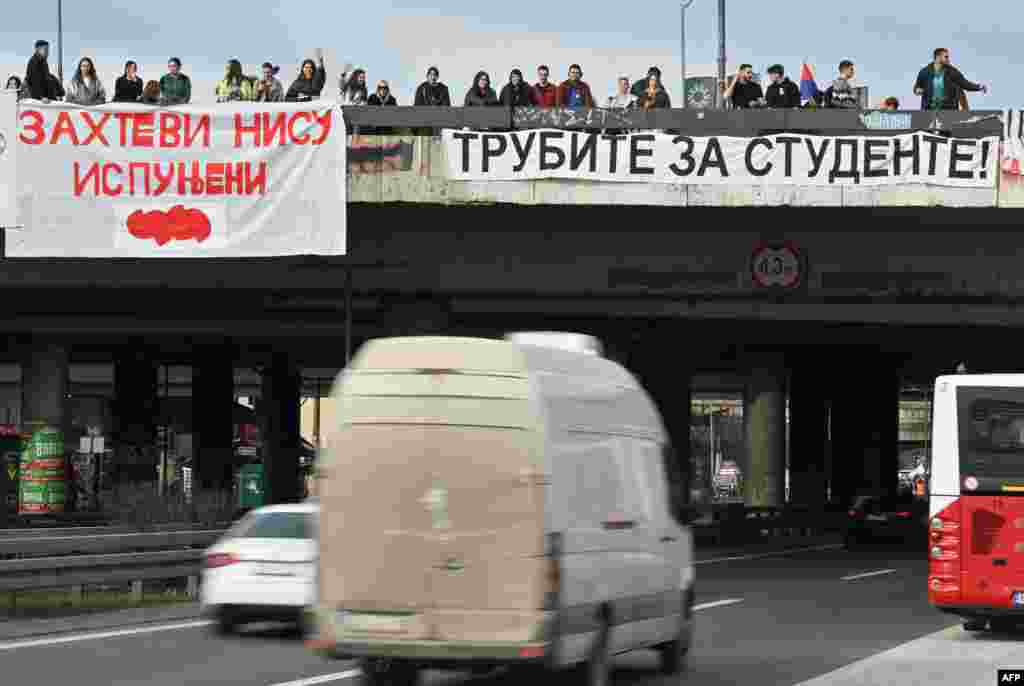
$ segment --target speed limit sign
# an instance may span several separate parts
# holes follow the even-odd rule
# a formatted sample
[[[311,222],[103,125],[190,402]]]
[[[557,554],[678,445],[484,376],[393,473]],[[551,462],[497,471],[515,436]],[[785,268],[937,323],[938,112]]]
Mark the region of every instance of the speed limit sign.
[[[804,277],[804,268],[802,256],[800,250],[791,242],[770,244],[761,244],[756,247],[752,255],[751,264],[751,274],[753,283],[757,288],[778,289],[794,289],[800,286]]]

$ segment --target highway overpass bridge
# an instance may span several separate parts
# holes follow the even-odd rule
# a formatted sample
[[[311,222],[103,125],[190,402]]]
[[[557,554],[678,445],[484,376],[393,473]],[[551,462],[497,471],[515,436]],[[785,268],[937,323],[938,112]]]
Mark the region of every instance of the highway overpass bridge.
[[[233,397],[259,397],[267,422],[271,499],[295,498],[299,396],[327,392],[330,376],[344,365],[348,350],[371,336],[437,333],[491,336],[520,329],[583,330],[603,338],[610,354],[638,373],[662,408],[684,463],[688,461],[691,394],[709,373],[742,374],[746,399],[748,501],[772,505],[784,498],[787,406],[792,499],[805,502],[848,498],[861,488],[894,488],[896,479],[897,401],[902,385],[923,384],[963,362],[973,371],[1018,369],[1024,287],[1019,268],[1024,184],[1011,165],[1020,143],[1017,113],[915,113],[889,120],[843,112],[663,112],[638,114],[644,121],[509,118],[507,111],[368,109],[346,111],[349,127],[347,188],[347,256],[255,259],[95,259],[18,257],[12,231],[0,276],[4,304],[0,420],[72,423],[76,395],[108,404],[89,420],[120,446],[149,446],[169,402],[160,383],[162,365],[192,369],[175,393],[190,398],[188,424],[201,485],[225,485],[231,460]],[[620,149],[630,169],[659,164],[660,146],[681,136],[704,141],[693,172],[708,159],[709,138],[719,138],[726,158],[730,139],[769,140],[795,151],[807,144],[820,163],[823,139],[845,142],[919,136],[921,168],[928,170],[927,145],[940,146],[940,173],[953,153],[949,140],[973,141],[958,153],[977,155],[970,184],[941,186],[925,183],[766,183],[560,178],[494,180],[482,171],[484,152],[499,173],[505,155],[519,155],[532,134],[556,130],[565,136],[542,141],[587,165],[589,135],[600,129],[593,156],[607,155],[623,129],[668,132]],[[118,450],[117,459],[142,480],[155,472],[154,452]],[[443,135],[365,135],[366,127],[460,127]],[[749,145],[727,164],[766,169]],[[101,381],[82,380],[85,368],[105,368]],[[839,158],[840,172],[861,171]]]

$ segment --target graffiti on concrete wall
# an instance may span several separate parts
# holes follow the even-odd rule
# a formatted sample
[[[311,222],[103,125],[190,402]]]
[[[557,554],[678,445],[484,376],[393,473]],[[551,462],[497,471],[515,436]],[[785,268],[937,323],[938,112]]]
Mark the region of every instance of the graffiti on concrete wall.
[[[414,163],[416,138],[410,136],[392,137],[354,135],[349,138],[347,157],[349,173],[354,176],[392,174],[412,171]]]

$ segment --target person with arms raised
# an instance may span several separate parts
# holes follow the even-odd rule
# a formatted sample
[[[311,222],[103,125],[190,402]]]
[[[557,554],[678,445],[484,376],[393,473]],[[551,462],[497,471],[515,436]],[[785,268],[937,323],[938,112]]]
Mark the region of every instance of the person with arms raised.
[[[965,92],[977,92],[988,93],[987,86],[974,83],[966,79],[960,70],[951,64],[949,49],[940,48],[933,51],[933,62],[920,70],[914,85],[914,94],[921,97],[921,109],[926,111],[931,110],[957,110],[966,99]]]

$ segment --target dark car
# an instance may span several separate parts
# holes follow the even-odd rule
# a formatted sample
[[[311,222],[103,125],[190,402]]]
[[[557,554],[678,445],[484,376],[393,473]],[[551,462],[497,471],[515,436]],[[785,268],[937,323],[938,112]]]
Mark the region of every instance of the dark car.
[[[849,509],[844,534],[844,542],[847,548],[866,543],[883,541],[902,542],[914,545],[918,543],[925,548],[928,538],[928,503],[926,499],[917,498],[911,492],[902,492],[897,495],[868,495],[858,497],[853,506]]]

